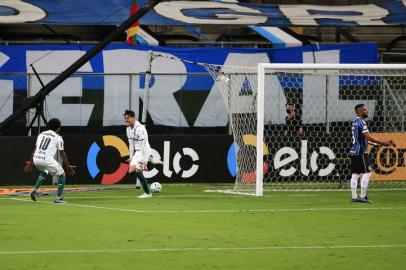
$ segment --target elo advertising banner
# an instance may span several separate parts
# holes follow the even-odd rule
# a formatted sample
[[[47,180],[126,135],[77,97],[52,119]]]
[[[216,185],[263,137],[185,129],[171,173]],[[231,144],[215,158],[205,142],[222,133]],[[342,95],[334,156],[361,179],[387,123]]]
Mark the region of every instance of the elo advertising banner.
[[[162,158],[165,164],[150,168],[144,175],[149,179],[165,183],[218,182],[234,182],[228,168],[227,154],[232,144],[232,137],[227,135],[213,135],[205,136],[195,135],[193,136],[150,136],[149,140],[152,150],[152,155]],[[135,177],[128,174],[128,145],[127,139],[123,136],[109,135],[102,135],[98,136],[63,136],[65,152],[67,153],[70,163],[77,166],[76,175],[67,177],[67,184],[130,184],[135,183]],[[25,173],[23,169],[25,161],[31,157],[36,137],[0,137],[0,151],[4,154],[0,156],[0,161],[3,169],[0,175],[0,185],[32,185],[38,176],[39,171],[35,169],[30,173]]]
[[[152,154],[157,158],[161,158],[164,162],[163,166],[150,167],[149,171],[145,173],[146,178],[164,183],[195,183],[199,182],[212,183],[233,183],[238,169],[236,162],[238,151],[255,154],[255,145],[252,144],[253,140],[243,140],[245,144],[235,147],[232,136],[226,135],[205,135],[159,136],[152,135],[150,139]],[[289,181],[334,181],[341,184],[349,181],[351,177],[349,158],[350,141],[351,139],[349,131],[346,139],[337,144],[338,134],[327,136],[322,136],[322,141],[317,137],[311,136],[293,141],[280,141],[276,143],[264,145],[267,149],[266,154],[267,172],[264,176],[268,179],[275,179],[280,182]],[[135,178],[127,173],[128,169],[128,151],[127,140],[124,136],[108,135],[99,135],[95,136],[64,136],[65,149],[71,163],[77,166],[76,176],[68,176],[66,184],[135,184]],[[38,175],[37,169],[28,174],[23,171],[24,163],[31,155],[35,142],[35,137],[0,137],[0,163],[3,169],[0,175],[0,186],[11,185],[33,185]],[[373,171],[373,180],[406,180],[405,154],[406,150],[406,133],[377,133],[372,135],[380,140],[391,139],[395,142],[395,146],[387,147],[370,147],[371,163]],[[247,175],[255,175],[255,155],[250,159],[244,159],[246,170],[251,167],[253,172],[247,172]],[[253,139],[255,135],[246,135]]]

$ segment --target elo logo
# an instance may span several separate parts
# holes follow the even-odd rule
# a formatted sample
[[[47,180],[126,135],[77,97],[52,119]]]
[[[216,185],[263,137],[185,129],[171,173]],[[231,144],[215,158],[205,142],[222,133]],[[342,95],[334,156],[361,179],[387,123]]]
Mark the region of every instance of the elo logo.
[[[87,165],[89,173],[94,178],[101,172],[97,165],[97,156],[101,149],[97,143],[93,142],[88,152],[87,157]],[[110,135],[102,136],[103,140],[104,146],[110,146],[116,148],[120,154],[121,157],[129,156],[129,151],[125,142],[118,137]],[[129,165],[125,163],[121,163],[117,170],[110,174],[103,174],[101,184],[114,184],[118,182],[127,174]]]
[[[199,161],[199,157],[196,151],[188,147],[183,147],[181,150],[176,152],[173,157],[172,164],[174,172],[182,178],[189,178],[196,174],[199,168],[199,164],[195,164]],[[87,156],[87,165],[89,173],[92,178],[96,178],[100,173],[100,170],[97,164],[97,157],[101,150],[101,147],[95,142],[93,142],[89,149]],[[103,141],[104,147],[113,147],[120,153],[120,157],[123,158],[129,156],[129,152],[128,147],[122,139],[116,136],[108,135],[102,137]],[[128,172],[129,166],[128,164],[122,162],[114,172],[109,174],[105,173],[102,176],[101,184],[115,184],[124,178]],[[170,160],[170,141],[164,141],[164,164],[162,169],[163,175],[168,178],[172,178],[173,171],[169,168]],[[159,172],[155,167],[150,170],[144,172],[144,177],[149,178],[156,176]],[[191,163],[189,168],[183,168],[181,160],[186,157]],[[160,155],[156,150],[151,148],[151,155],[156,159],[161,159]]]
[[[310,169],[307,168],[308,162],[307,158],[308,146],[307,140],[301,140],[300,163],[300,171],[303,175],[308,176],[310,172],[318,172],[318,176],[325,176],[330,174],[334,170],[335,164],[331,162],[324,168],[319,168],[317,161],[321,155],[324,155],[331,161],[335,159],[335,154],[330,148],[323,146],[319,147],[319,152],[313,151],[310,157]],[[284,147],[275,152],[273,163],[273,168],[279,172],[279,175],[285,177],[292,176],[298,169],[291,165],[289,165],[297,159],[299,159],[299,155],[296,150],[290,147]],[[236,176],[238,170],[236,158],[239,148],[237,144],[233,143],[228,151],[227,162],[229,171],[232,176]],[[243,135],[242,137],[244,145],[256,147],[256,135]],[[255,182],[255,171],[247,172],[242,176],[242,181],[251,182]],[[267,172],[270,164],[263,162],[263,173]],[[263,155],[269,155],[268,146],[264,143]],[[247,163],[248,159],[243,163]]]
[[[238,168],[236,160],[237,154],[239,152],[239,148],[238,144],[234,143],[232,143],[228,151],[227,157],[227,161],[228,169],[230,173],[234,178],[238,172]],[[245,146],[252,146],[256,147],[256,141],[257,139],[255,135],[250,134],[246,134],[241,137]],[[268,145],[264,143],[263,150],[263,155],[267,155],[269,154]],[[268,164],[264,162],[263,166],[264,170],[264,172],[268,170]]]

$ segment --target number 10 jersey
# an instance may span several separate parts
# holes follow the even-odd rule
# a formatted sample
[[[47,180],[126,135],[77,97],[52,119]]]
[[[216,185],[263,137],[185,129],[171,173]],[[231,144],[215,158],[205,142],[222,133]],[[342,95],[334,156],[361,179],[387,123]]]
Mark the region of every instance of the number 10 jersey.
[[[59,151],[64,150],[64,143],[62,137],[58,135],[58,134],[51,130],[49,130],[41,133],[38,137],[36,143],[36,149],[34,154],[34,158],[43,160],[50,159],[54,159],[55,154],[59,149]]]

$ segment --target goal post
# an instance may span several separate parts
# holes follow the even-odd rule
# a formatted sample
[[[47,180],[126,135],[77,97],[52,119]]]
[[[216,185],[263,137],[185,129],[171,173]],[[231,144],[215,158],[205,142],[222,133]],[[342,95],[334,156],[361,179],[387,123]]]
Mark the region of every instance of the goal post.
[[[257,109],[257,144],[256,148],[257,152],[256,159],[256,177],[255,181],[256,185],[255,194],[257,196],[263,196],[263,180],[264,176],[263,169],[263,157],[264,153],[263,149],[264,135],[264,102],[265,96],[264,92],[265,88],[265,68],[260,63],[258,66],[258,72]],[[260,92],[259,89],[263,89]]]
[[[370,188],[406,188],[406,182],[406,65],[372,64],[276,64],[262,63],[257,66],[238,67],[226,66],[205,66],[215,80],[215,86],[220,91],[227,106],[236,148],[235,155],[237,170],[234,191],[261,196],[265,190],[306,190],[347,188],[351,174],[349,168],[349,153],[351,145],[351,125],[355,118],[354,105],[361,103],[365,104],[370,114],[367,120],[370,133],[380,139],[390,138],[395,140],[395,147],[384,147],[370,146],[373,175]]]

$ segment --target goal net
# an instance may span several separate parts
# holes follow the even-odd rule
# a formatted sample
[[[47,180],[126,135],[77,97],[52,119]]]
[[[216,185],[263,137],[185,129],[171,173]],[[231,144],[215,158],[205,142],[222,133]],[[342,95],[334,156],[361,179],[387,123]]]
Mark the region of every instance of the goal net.
[[[396,189],[406,187],[406,65],[332,64],[259,64],[259,67],[205,66],[215,80],[216,89],[220,90],[227,107],[234,140],[234,148],[231,152],[236,164],[234,191],[262,196],[263,190],[308,190],[348,188],[351,176],[349,152],[352,144],[351,126],[356,116],[354,110],[355,105],[362,103],[368,108],[369,115],[366,121],[371,135],[379,140],[392,139],[396,146],[387,147],[369,146],[370,157],[373,174],[370,183],[370,188]]]

